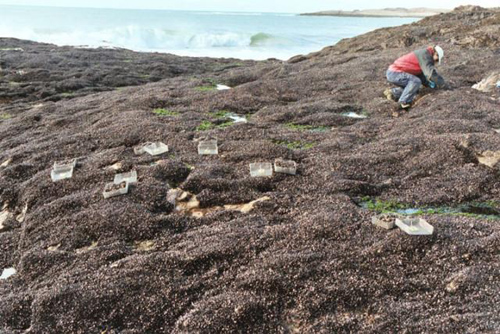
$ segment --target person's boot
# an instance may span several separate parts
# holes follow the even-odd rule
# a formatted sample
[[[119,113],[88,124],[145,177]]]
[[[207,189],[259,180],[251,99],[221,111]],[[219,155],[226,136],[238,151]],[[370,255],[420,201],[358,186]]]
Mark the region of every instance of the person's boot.
[[[409,111],[410,107],[411,109],[411,104],[409,103],[400,103],[400,109],[405,111]]]
[[[383,94],[384,94],[389,101],[397,101],[394,97],[392,93],[392,90],[390,89],[386,89]]]
[[[411,104],[403,103],[399,103],[398,105],[392,113],[392,117],[396,118],[400,116],[406,112],[408,112],[411,107]]]

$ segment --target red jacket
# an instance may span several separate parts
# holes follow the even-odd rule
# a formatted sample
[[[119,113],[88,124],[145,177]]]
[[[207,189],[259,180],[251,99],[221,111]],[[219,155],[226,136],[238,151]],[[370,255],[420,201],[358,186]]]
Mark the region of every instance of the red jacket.
[[[420,64],[421,62],[417,56],[416,52],[412,52],[399,58],[389,67],[389,70],[395,72],[403,72],[415,75],[422,75],[423,71]],[[434,53],[434,49],[432,47],[428,47],[427,50],[432,57]]]

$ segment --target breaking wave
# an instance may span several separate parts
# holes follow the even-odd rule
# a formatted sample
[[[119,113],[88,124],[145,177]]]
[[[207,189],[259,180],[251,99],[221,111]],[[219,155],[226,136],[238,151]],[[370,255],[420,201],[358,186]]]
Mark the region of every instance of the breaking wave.
[[[258,46],[265,45],[274,41],[278,42],[279,40],[273,36],[269,34],[263,33],[258,33],[252,36],[251,37],[250,42],[250,46]]]
[[[15,36],[19,38],[52,43],[59,45],[90,46],[107,46],[120,47],[140,51],[159,50],[198,49],[217,48],[273,46],[294,45],[294,41],[285,37],[280,37],[261,32],[255,34],[231,32],[196,32],[131,26],[90,31],[77,30],[67,31],[42,29],[31,29],[18,30],[14,33],[0,26],[0,36]]]

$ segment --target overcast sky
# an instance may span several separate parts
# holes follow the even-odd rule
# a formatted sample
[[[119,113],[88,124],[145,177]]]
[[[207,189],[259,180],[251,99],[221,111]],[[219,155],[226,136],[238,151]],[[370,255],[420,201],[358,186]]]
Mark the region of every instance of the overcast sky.
[[[319,0],[217,0],[102,0],[75,0],[71,1],[65,0],[0,0],[0,5],[26,5],[49,6],[76,7],[117,8],[160,9],[191,10],[222,11],[278,12],[293,13],[308,12],[326,10],[334,10],[375,9],[391,7],[402,7],[406,6],[417,7],[442,8],[453,8],[460,5],[467,4],[472,4],[487,7],[500,7],[500,0],[479,0],[471,1],[449,0],[420,0],[417,2],[411,3],[393,0],[374,1],[370,0],[331,1]]]

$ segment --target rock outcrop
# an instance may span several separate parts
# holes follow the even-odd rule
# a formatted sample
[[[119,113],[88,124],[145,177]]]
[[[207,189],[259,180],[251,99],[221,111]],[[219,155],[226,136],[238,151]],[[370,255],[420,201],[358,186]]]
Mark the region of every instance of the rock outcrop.
[[[500,77],[500,71],[495,71],[479,82],[471,87],[473,88],[483,92],[489,93],[494,92],[494,91],[499,89]]]

